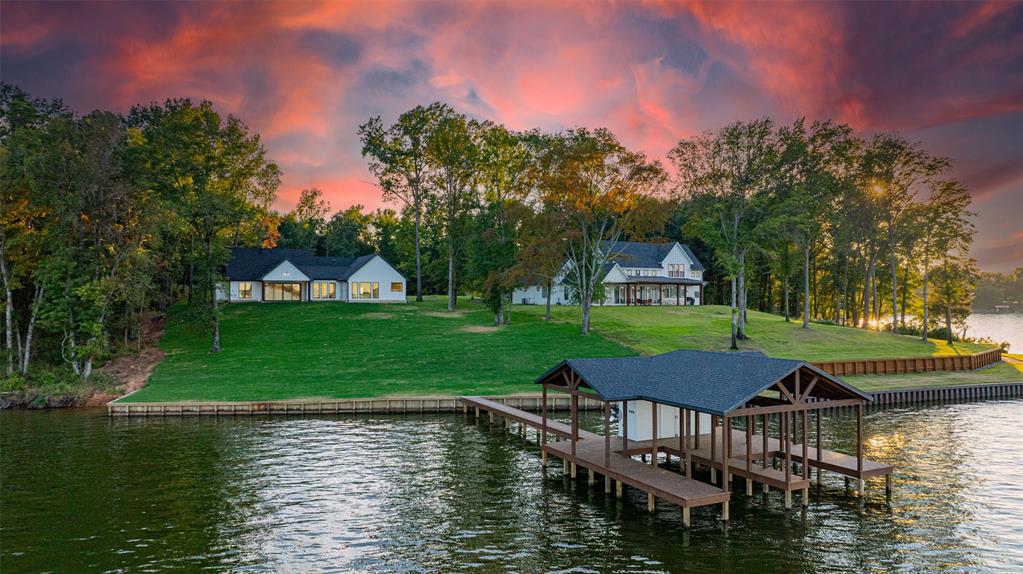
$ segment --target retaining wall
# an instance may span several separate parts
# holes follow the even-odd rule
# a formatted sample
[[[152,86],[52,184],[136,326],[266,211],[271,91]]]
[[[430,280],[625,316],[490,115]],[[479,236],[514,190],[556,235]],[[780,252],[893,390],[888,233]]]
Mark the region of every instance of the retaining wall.
[[[993,349],[976,354],[929,357],[883,359],[870,359],[847,361],[835,361],[813,362],[814,366],[831,374],[839,376],[850,375],[921,373],[925,372],[973,370],[1001,361],[1002,349]]]

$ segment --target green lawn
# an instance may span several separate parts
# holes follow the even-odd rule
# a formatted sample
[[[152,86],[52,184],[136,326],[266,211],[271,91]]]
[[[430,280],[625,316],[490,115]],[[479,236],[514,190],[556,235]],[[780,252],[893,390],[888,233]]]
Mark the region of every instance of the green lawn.
[[[508,328],[488,327],[493,317],[478,306],[465,302],[463,310],[448,314],[441,299],[434,298],[422,304],[360,304],[326,303],[237,304],[225,306],[221,325],[223,350],[218,354],[209,354],[209,331],[183,321],[173,309],[161,344],[168,356],[154,371],[147,385],[127,399],[133,402],[207,400],[236,401],[412,395],[504,394],[537,391],[531,381],[564,358],[632,355],[636,352],[596,335],[585,337],[569,324],[546,324],[535,316],[519,315]]]
[[[748,315],[747,341],[740,341],[740,349],[761,351],[770,356],[815,361],[893,357],[897,358],[957,354],[969,354],[990,348],[982,345],[962,343],[951,347],[942,341],[923,342],[918,338],[824,324],[811,324],[811,329],[803,330],[799,321],[787,322],[779,316],[749,310]],[[657,354],[681,348],[721,351],[728,350],[730,345],[730,308],[722,306],[652,307],[598,307],[593,310],[592,325],[594,330],[643,354]],[[552,309],[552,319],[574,325],[579,325],[579,311],[576,307],[557,306]],[[518,313],[542,318],[544,310],[542,306],[515,306]]]
[[[675,308],[594,308],[591,336],[579,335],[579,310],[575,307],[554,307],[552,323],[544,322],[542,306],[514,306],[512,326],[493,328],[491,314],[466,299],[453,315],[444,310],[444,298],[434,297],[421,304],[237,304],[225,306],[222,322],[222,353],[209,354],[209,331],[183,319],[180,309],[172,309],[161,345],[168,356],[154,371],[147,386],[124,400],[132,402],[183,401],[238,401],[414,395],[508,394],[537,391],[531,381],[564,358],[652,354],[683,348],[726,350],[729,344],[729,309],[718,306]],[[973,345],[924,344],[916,338],[817,324],[807,331],[776,316],[750,311],[749,340],[742,342],[741,348],[760,350],[771,356],[816,360],[843,358],[905,357],[973,352],[984,347]],[[944,375],[924,375],[933,380]]]

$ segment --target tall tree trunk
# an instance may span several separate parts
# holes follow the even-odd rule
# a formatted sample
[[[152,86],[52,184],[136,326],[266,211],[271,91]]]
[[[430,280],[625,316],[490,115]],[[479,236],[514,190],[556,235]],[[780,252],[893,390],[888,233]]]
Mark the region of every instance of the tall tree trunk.
[[[899,333],[899,327],[897,322],[898,316],[898,295],[897,264],[897,259],[894,244],[894,218],[889,218],[888,237],[892,278],[892,333]]]
[[[546,303],[545,318],[546,322],[551,320],[551,303],[553,283],[550,279],[547,282],[547,290]]]
[[[904,332],[905,328],[905,321],[907,301],[907,295],[908,291],[907,287],[908,283],[908,272],[909,266],[907,265],[903,267],[902,292],[901,292],[900,315],[900,321],[899,326]]]
[[[951,294],[946,299],[945,318],[947,334],[947,344],[953,344],[952,321],[951,300]]]
[[[498,294],[498,308],[495,314],[495,320],[494,318],[495,325],[504,325],[504,320],[505,304],[503,294]]]
[[[454,238],[451,234],[451,225],[449,225],[449,245],[448,254],[449,258],[448,273],[448,311],[454,311],[456,304],[457,295],[455,289],[455,249]]]
[[[512,316],[513,294],[513,289],[509,289],[508,296],[508,303],[506,309],[507,316],[505,320],[505,325],[510,325]]]
[[[870,271],[871,265],[870,258],[865,256],[864,258],[863,277],[863,298],[862,327],[869,329],[871,302],[870,291],[871,287],[870,276]]]
[[[731,350],[738,350],[737,341],[737,279],[733,276],[731,280]]]
[[[745,325],[745,307],[746,303],[745,298],[745,252],[739,253],[738,262],[737,294],[738,300],[738,321],[736,337],[741,340],[746,340]],[[737,304],[733,299],[733,307]]]
[[[582,335],[589,335],[590,325],[590,321],[591,293],[587,292],[581,299],[582,317]]]
[[[414,206],[415,216],[415,247],[416,269],[416,302],[423,302],[422,287],[422,272],[421,249],[421,210],[419,205]]]
[[[188,303],[192,304],[193,300],[194,282],[195,260],[195,246],[194,248],[195,239],[193,235],[190,239],[189,257],[188,280],[189,287],[187,299]]]
[[[790,322],[790,316],[789,293],[789,278],[785,275],[783,286],[784,308],[784,314],[786,322]]]
[[[23,349],[20,367],[20,372],[24,375],[28,374],[29,367],[31,356],[31,347],[33,339],[34,328],[44,293],[44,288],[37,284],[33,301]]]
[[[877,332],[881,330],[880,313],[881,312],[878,294],[878,288],[875,263],[872,262],[871,271],[872,297],[872,310]]]
[[[219,353],[221,349],[220,339],[219,318],[219,312],[217,296],[217,289],[216,274],[212,267],[213,257],[212,258],[213,244],[213,239],[211,234],[207,240],[207,265],[210,283],[210,291],[212,310],[212,338],[211,353]]]
[[[802,329],[809,329],[810,299],[809,300],[810,290],[810,253],[811,249],[809,239],[804,248],[804,281],[803,312]]]
[[[0,231],[0,277],[3,281],[5,296],[5,348],[7,355],[7,363],[5,369],[6,376],[9,377],[13,374],[15,366],[15,352],[13,338],[13,293],[10,287],[10,284],[5,254],[5,238]]]
[[[923,312],[922,333],[921,338],[923,342],[928,343],[928,337],[929,318],[928,299],[929,265],[929,247],[925,247],[924,269],[922,294]]]

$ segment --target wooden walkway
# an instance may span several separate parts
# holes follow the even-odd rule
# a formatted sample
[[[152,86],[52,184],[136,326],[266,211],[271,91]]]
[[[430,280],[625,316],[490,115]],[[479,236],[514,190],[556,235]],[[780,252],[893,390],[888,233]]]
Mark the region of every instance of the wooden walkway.
[[[508,421],[513,421],[539,430],[542,426],[542,417],[538,415],[498,402],[486,398],[469,396],[461,398],[464,413],[470,408],[475,409],[475,414],[478,418],[481,411],[488,412],[491,417],[498,416]],[[547,425],[547,432],[552,435],[567,439],[571,438],[571,430],[570,425],[548,418]],[[598,434],[579,429],[579,439],[602,438]]]

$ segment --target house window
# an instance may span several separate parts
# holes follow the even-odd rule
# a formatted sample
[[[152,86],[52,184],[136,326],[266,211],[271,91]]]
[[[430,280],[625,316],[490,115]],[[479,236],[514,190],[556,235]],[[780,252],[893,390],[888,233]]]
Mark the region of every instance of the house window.
[[[332,281],[329,282],[315,282],[313,285],[313,299],[336,299],[336,284]]]
[[[690,276],[694,278],[698,278],[700,277],[700,273],[699,271],[691,270],[690,275]]]
[[[685,277],[684,264],[667,264],[668,274],[669,277],[675,277],[680,278]]]
[[[301,301],[301,284],[297,283],[267,283],[264,287],[264,301]]]
[[[240,282],[238,285],[238,298],[247,300],[252,299],[252,282]]]
[[[379,299],[379,282],[352,282],[352,299]]]
[[[392,282],[391,285],[391,292],[394,293],[399,293],[403,292],[404,288],[404,286],[402,282]]]

